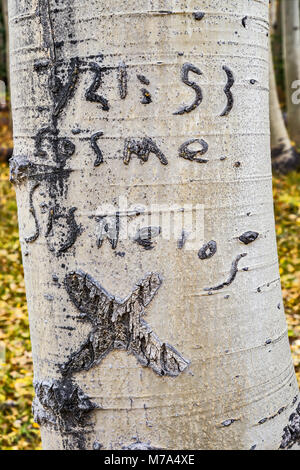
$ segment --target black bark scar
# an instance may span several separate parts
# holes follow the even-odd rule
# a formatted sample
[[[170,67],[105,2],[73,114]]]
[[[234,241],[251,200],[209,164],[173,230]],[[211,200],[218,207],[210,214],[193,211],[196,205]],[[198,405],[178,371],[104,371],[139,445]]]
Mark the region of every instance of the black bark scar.
[[[125,99],[127,95],[127,85],[128,79],[127,70],[126,66],[124,62],[121,62],[118,69],[119,92],[121,100],[122,99]]]
[[[94,162],[94,166],[96,167],[103,163],[103,156],[102,152],[99,147],[97,143],[97,141],[102,135],[103,137],[103,132],[99,131],[91,136],[91,146],[94,151],[96,154],[96,158]]]
[[[203,260],[211,258],[216,253],[217,249],[217,245],[215,241],[213,240],[212,240],[207,243],[203,245],[200,249],[198,253],[198,257]]]
[[[205,14],[206,13],[198,11],[193,13],[193,18],[198,21],[202,20],[204,18]]]
[[[260,233],[252,231],[248,231],[244,233],[239,237],[239,240],[243,243],[247,245],[253,242],[258,238],[259,234]]]
[[[40,183],[36,183],[32,188],[30,191],[29,198],[30,212],[32,215],[34,219],[35,225],[35,232],[32,236],[24,238],[27,243],[32,243],[38,239],[40,233],[40,229],[39,224],[36,213],[33,203],[33,195],[35,191],[40,185]]]
[[[144,104],[150,104],[152,102],[152,98],[150,93],[147,89],[143,88],[141,90],[143,97],[142,95],[141,103]]]
[[[138,230],[137,234],[134,238],[134,242],[135,242],[141,246],[146,250],[150,250],[154,248],[152,239],[156,237],[161,233],[161,227],[156,227],[151,226],[147,227],[144,227]]]
[[[55,99],[55,103],[53,111],[53,116],[57,117],[65,106],[68,101],[73,95],[75,88],[75,86],[78,80],[79,68],[79,62],[78,58],[72,58],[70,61],[70,67],[67,82],[65,86],[61,90],[61,84],[59,80],[58,88],[56,88],[57,82],[57,78],[55,74],[50,76],[50,88]]]
[[[54,159],[58,162],[61,167],[64,167],[68,158],[70,158],[75,152],[76,148],[72,141],[66,138],[61,138],[57,140],[57,154]]]
[[[189,234],[184,230],[182,230],[180,238],[177,241],[177,245],[179,249],[182,249],[184,246],[188,238]]]
[[[124,164],[129,164],[132,154],[134,154],[143,162],[147,162],[151,153],[155,154],[163,165],[167,165],[168,161],[165,156],[161,151],[156,144],[150,137],[145,137],[141,140],[135,140],[130,138],[126,139],[124,144],[123,159]]]
[[[238,270],[238,264],[241,258],[247,256],[247,253],[241,253],[243,254],[239,254],[236,258],[232,263],[232,264],[229,277],[227,281],[223,282],[223,283],[213,287],[205,288],[203,289],[206,291],[214,291],[219,290],[225,287],[230,285],[234,280],[237,274]]]
[[[57,135],[57,131],[51,127],[47,126],[40,129],[37,133],[34,138],[35,142],[35,155],[41,157],[45,157],[47,156],[47,152],[41,149],[43,140],[47,134],[53,135]]]
[[[59,207],[57,206],[50,209],[49,214],[45,236],[47,238],[54,235],[53,232],[55,224],[59,230],[59,221],[63,219],[65,220],[65,225],[68,232],[65,241],[60,240],[60,247],[56,250],[56,241],[50,251],[56,251],[56,255],[59,256],[64,252],[74,245],[77,239],[81,232],[81,226],[77,224],[75,218],[74,214],[77,209],[76,207],[70,208],[67,213],[60,212]]]
[[[190,86],[195,92],[196,96],[194,101],[191,105],[187,105],[182,107],[177,111],[172,114],[177,115],[181,115],[185,113],[188,113],[192,111],[198,106],[201,104],[203,98],[202,93],[201,87],[194,82],[188,79],[188,75],[190,71],[195,73],[198,75],[202,75],[202,73],[199,68],[198,68],[192,64],[188,63],[186,63],[182,66],[181,73],[181,78],[182,82],[188,86]]]
[[[105,71],[105,68],[101,68],[98,64],[94,63],[90,63],[90,68],[95,74],[94,79],[91,85],[86,92],[85,95],[87,101],[100,103],[104,111],[109,111],[109,106],[108,102],[105,98],[100,95],[96,93],[99,88],[101,84],[101,76],[103,71]]]
[[[289,423],[283,430],[282,441],[280,447],[280,449],[288,449],[292,448],[295,444],[300,444],[300,401],[294,413],[291,414],[289,418]]]
[[[227,98],[227,104],[224,110],[221,114],[220,116],[225,116],[229,114],[233,107],[234,100],[233,96],[231,92],[231,89],[235,81],[234,78],[232,71],[226,66],[223,66],[223,70],[226,72],[227,78],[227,83],[224,88],[224,92]]]
[[[242,24],[245,29],[246,27],[246,22],[248,18],[248,16],[246,16],[242,18]]]
[[[90,399],[76,383],[70,378],[64,378],[59,380],[53,380],[34,381],[35,396],[33,401],[32,408],[35,422],[43,426],[50,426],[63,432],[63,444],[66,449],[82,450],[86,449],[86,435],[91,429],[91,417],[93,410],[102,408],[90,400]]]
[[[149,85],[150,83],[150,82],[144,75],[138,74],[137,73],[137,77],[140,82],[145,85]]]
[[[204,155],[208,150],[208,146],[207,142],[202,139],[190,139],[181,145],[179,149],[179,156],[182,158],[200,163],[206,163],[209,161],[206,159],[198,158],[194,158],[199,154],[200,155]],[[198,150],[189,150],[188,147],[192,144],[198,142],[202,147],[202,148]]]
[[[116,249],[118,244],[120,228],[120,217],[119,212],[116,212],[115,216],[110,217],[104,216],[99,216],[95,218],[96,222],[98,223],[97,246],[99,248],[101,248],[105,237],[109,239],[112,249]]]
[[[50,9],[49,0],[38,0],[38,4],[37,13],[40,18],[40,22],[42,26],[43,44],[45,48],[49,50],[52,62],[56,60],[56,53],[54,40],[53,29],[50,13]]]
[[[141,365],[150,368],[159,375],[167,375],[175,377],[188,367],[189,361],[183,358],[180,353],[167,343],[161,341],[142,317],[145,315],[145,308],[152,300],[163,282],[157,273],[150,273],[138,283],[130,294],[125,299],[121,300],[111,295],[98,283],[90,276],[80,271],[67,273],[64,283],[71,300],[81,313],[81,317],[91,323],[93,327],[86,340],[77,351],[72,354],[67,362],[60,366],[61,373],[65,376],[84,370],[88,370],[98,364],[113,350],[125,350],[134,355]]]

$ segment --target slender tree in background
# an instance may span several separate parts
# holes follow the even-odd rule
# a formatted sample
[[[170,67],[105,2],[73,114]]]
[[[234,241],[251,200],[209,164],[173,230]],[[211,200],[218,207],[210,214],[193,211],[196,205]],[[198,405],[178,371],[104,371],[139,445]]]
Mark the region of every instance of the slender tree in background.
[[[4,25],[6,38],[5,51],[6,61],[5,59],[6,69],[7,83],[9,88],[9,47],[8,28],[8,0],[2,0],[1,4],[2,8],[2,12]]]
[[[5,33],[4,20],[2,10],[0,10],[0,59],[1,57],[0,66],[0,72],[1,80],[3,77],[3,72],[5,61]]]
[[[270,31],[272,32],[276,26],[277,25],[278,9],[278,1],[276,0],[271,0],[269,1],[270,7]]]
[[[282,25],[281,12],[280,1],[272,0],[270,2],[270,33],[273,38],[272,48],[274,60],[276,59],[275,70],[277,65],[279,67],[279,61],[282,61],[283,52],[282,35]],[[274,17],[276,13],[276,18]],[[283,65],[282,68],[283,70]]]
[[[298,167],[298,156],[291,143],[283,117],[278,96],[276,82],[272,50],[271,43],[270,44],[270,55],[269,59],[270,65],[270,116],[271,140],[271,147],[272,165],[275,170],[284,173],[285,173]],[[270,28],[271,36],[273,36],[277,21],[277,1],[273,0],[270,3]]]
[[[1,4],[3,21],[4,32],[5,44],[5,50],[3,55],[3,59],[4,69],[6,77],[6,92],[7,100],[6,102],[8,110],[8,120],[9,128],[12,129],[12,125],[11,104],[9,99],[10,93],[10,75],[9,52],[9,38],[8,15],[8,0],[1,0]],[[6,149],[1,149],[1,155],[5,154],[5,159],[9,159],[12,154],[12,148]]]
[[[36,397],[33,406],[35,420],[40,424],[44,449],[271,449],[297,447],[300,433],[298,388],[291,357],[281,295],[274,227],[271,178],[268,83],[268,0],[202,0],[200,11],[195,1],[130,0],[118,2],[70,0],[10,0],[11,78],[15,145],[10,174],[16,188],[33,352]],[[204,239],[194,247],[185,217],[182,231],[173,237],[164,236],[164,217],[188,206],[194,216],[204,206]],[[145,214],[161,217],[149,226]],[[121,238],[127,218],[132,231]]]
[[[300,77],[300,19],[299,0],[286,0],[281,2],[281,10],[283,38],[284,65],[285,73],[286,100],[287,104],[287,126],[290,137],[295,144],[297,148],[300,148],[300,105],[297,100],[293,100],[293,96],[295,93],[295,86],[299,89]]]
[[[270,47],[270,115],[271,137],[271,145],[272,165],[275,170],[281,173],[285,173],[298,167],[298,157],[296,152],[291,143],[283,118],[278,97],[276,85],[276,81],[274,69],[272,53]]]

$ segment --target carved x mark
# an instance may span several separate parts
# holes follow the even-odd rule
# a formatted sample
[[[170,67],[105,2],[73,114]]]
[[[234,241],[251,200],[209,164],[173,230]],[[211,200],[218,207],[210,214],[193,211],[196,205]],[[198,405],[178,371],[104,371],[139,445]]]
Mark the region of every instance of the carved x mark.
[[[178,376],[189,365],[189,361],[185,359],[177,350],[167,343],[161,341],[142,317],[146,314],[144,308],[149,304],[163,282],[157,273],[150,273],[137,284],[129,296],[122,300],[118,299],[106,292],[103,287],[87,274],[80,271],[68,273],[65,278],[65,286],[71,300],[81,313],[81,318],[90,322],[93,327],[86,340],[76,352],[72,353],[68,361],[60,367],[62,375],[69,375],[82,370],[88,370],[98,364],[114,349],[125,350],[134,355],[143,366],[152,368],[154,372],[160,375]]]

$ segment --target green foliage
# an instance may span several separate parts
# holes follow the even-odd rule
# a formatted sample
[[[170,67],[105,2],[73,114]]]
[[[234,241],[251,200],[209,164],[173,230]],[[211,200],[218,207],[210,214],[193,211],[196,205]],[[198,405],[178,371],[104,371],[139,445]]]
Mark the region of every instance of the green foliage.
[[[33,397],[32,377],[33,373],[25,292],[17,222],[17,211],[14,190],[9,182],[7,165],[0,164],[0,263],[1,267],[0,278],[0,427],[0,449],[5,450],[13,449],[18,450],[41,449],[39,429],[33,422],[31,411],[31,404]],[[299,382],[300,384],[300,315],[299,311],[300,291],[299,287],[300,275],[300,238],[299,234],[300,218],[300,174],[294,173],[287,176],[274,179],[274,191],[276,214],[276,225],[283,292],[293,356]]]
[[[286,315],[289,328],[289,335],[298,382],[300,383],[300,311],[299,307],[300,303],[300,174],[295,172],[283,177],[273,177],[277,241],[278,245],[280,268],[281,281]]]
[[[32,377],[32,363],[31,350],[23,273],[18,233],[16,200],[14,192],[8,178],[8,170],[7,165],[1,164],[0,169],[1,173],[0,178],[0,264],[1,268],[0,275],[0,384],[0,450],[23,450],[36,449],[40,447],[40,440],[39,431],[33,422],[31,410],[31,404],[33,396]]]

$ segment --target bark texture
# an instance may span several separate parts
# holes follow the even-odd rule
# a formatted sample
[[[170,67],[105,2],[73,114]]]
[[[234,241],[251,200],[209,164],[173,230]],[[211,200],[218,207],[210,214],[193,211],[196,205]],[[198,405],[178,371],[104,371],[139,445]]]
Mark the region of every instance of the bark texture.
[[[16,187],[33,352],[36,395],[34,406],[35,419],[41,424],[44,449],[251,449],[278,449],[286,437],[289,418],[298,405],[298,389],[290,352],[279,280],[272,199],[269,120],[268,1],[230,0],[203,0],[200,4],[191,0],[126,0],[116,1],[46,0],[13,0],[9,1],[15,149],[10,171]],[[138,228],[127,240],[117,236],[125,218],[117,202],[126,195],[130,208],[126,213],[134,222],[142,216],[140,205],[163,204],[167,213],[186,204],[204,204],[204,237],[200,245],[187,251],[188,229],[169,240],[164,238],[159,223]],[[286,447],[297,446],[296,434],[288,428],[291,437]],[[108,206],[106,215],[99,207]]]

